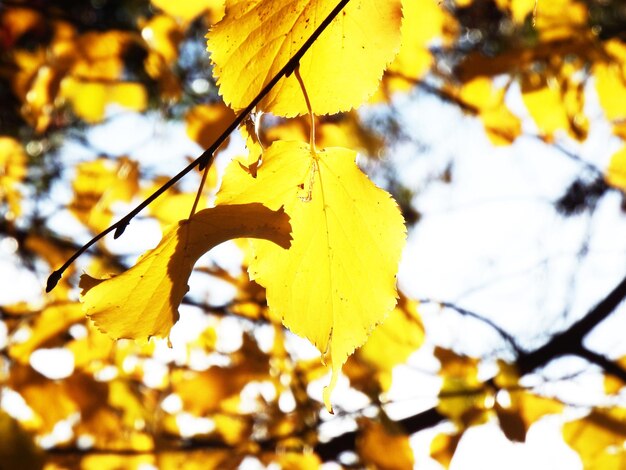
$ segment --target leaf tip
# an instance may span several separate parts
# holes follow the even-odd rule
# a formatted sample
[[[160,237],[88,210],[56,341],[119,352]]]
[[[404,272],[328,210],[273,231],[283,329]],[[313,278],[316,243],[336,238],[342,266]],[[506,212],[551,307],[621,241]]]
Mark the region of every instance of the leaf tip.
[[[331,395],[335,387],[339,377],[340,367],[339,368],[333,365],[331,379],[328,385],[324,387],[323,394],[323,401],[325,406],[327,410],[330,414],[334,414],[334,412],[331,401]]]

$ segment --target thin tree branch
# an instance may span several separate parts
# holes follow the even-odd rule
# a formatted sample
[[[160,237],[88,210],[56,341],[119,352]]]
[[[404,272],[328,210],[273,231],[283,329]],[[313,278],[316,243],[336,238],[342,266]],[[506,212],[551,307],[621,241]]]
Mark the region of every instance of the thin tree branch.
[[[248,115],[282,78],[291,75],[304,55],[350,0],[340,0],[336,6],[320,24],[309,38],[296,53],[256,96],[246,108],[241,111],[211,146],[204,151],[201,155],[157,190],[119,221],[97,235],[81,248],[74,253],[60,268],[50,274],[47,283],[46,292],[50,292],[56,285],[61,278],[65,270],[81,255],[94,244],[114,230],[114,238],[121,236],[125,229],[133,218],[140,212],[197,166],[202,170],[212,163],[215,151],[219,148],[228,137],[244,120]]]
[[[518,355],[523,353],[523,351],[516,341],[514,337],[505,330],[490,319],[483,316],[477,313],[456,305],[455,303],[439,301],[431,299],[419,299],[419,303],[434,303],[439,305],[442,307],[450,309],[464,316],[473,318],[489,326],[497,332],[510,346]]]

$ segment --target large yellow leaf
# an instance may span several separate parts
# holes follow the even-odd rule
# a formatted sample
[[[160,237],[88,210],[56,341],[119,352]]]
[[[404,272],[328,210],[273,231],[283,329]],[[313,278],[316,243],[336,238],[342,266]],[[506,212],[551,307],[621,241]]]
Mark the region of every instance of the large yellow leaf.
[[[228,105],[236,109],[244,108],[301,47],[337,4],[337,0],[231,0],[226,2],[226,16],[208,34],[208,47],[221,94]],[[300,61],[300,71],[315,114],[331,114],[357,107],[375,91],[385,68],[393,59],[400,45],[401,8],[399,0],[352,0],[318,39]],[[258,106],[260,110],[288,117],[308,113],[301,89],[294,75],[282,79]]]
[[[119,275],[108,279],[95,279],[86,274],[81,277],[80,285],[83,289],[81,297],[85,312],[101,330],[116,338],[146,339],[152,336],[165,337],[178,319],[178,307],[188,289],[187,281],[198,258],[214,246],[229,239],[243,237],[255,237],[267,239],[280,246],[279,251],[289,246],[289,227],[288,218],[283,210],[272,211],[258,203],[245,205],[217,207],[200,211],[188,221],[182,221],[166,233],[157,247],[144,254],[134,267]]]
[[[253,241],[254,256],[249,265],[250,276],[267,289],[268,305],[294,333],[308,338],[332,362],[333,376],[324,396],[326,405],[330,409],[329,394],[348,355],[365,342],[375,325],[383,320],[396,304],[395,276],[405,237],[405,229],[400,211],[390,195],[378,188],[360,171],[355,162],[356,153],[348,149],[332,148],[313,153],[307,143],[278,141],[263,154],[263,161],[255,179],[235,161],[227,170],[217,198],[219,205],[259,201],[273,209],[283,206],[291,218],[293,242],[289,250],[281,250],[266,241]]]

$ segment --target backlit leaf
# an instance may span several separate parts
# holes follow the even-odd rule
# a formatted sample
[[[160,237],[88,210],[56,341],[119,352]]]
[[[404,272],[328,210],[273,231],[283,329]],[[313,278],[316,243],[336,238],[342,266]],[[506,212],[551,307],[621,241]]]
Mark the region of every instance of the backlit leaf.
[[[510,145],[521,132],[521,121],[509,110],[504,101],[505,93],[505,89],[495,88],[489,78],[481,77],[464,84],[459,94],[461,101],[476,109],[478,115],[484,124],[487,135],[494,145]]]
[[[220,103],[215,104],[199,105],[189,110],[185,118],[187,135],[205,149],[212,145],[231,123],[235,117],[231,109]],[[223,148],[228,144],[228,138],[224,141]]]
[[[450,350],[437,347],[434,354],[441,363],[441,369],[438,374],[443,378],[437,410],[464,428],[486,422],[489,416],[493,399],[493,390],[478,379],[478,360],[473,358],[459,355]]]
[[[439,462],[443,467],[447,468],[449,467],[459,442],[462,436],[462,433],[451,434],[445,434],[441,433],[436,436],[431,443],[430,452],[431,457]]]
[[[363,421],[361,426],[361,432],[357,442],[357,450],[362,459],[367,465],[377,469],[386,470],[408,470],[413,469],[414,461],[413,451],[409,443],[408,436],[397,431],[390,431],[384,424],[370,421]]]
[[[62,83],[61,90],[61,95],[71,102],[75,114],[91,124],[101,121],[104,116],[107,104],[114,103],[133,111],[144,111],[147,106],[147,92],[142,84],[129,82],[110,83],[86,82],[68,76]]]
[[[578,452],[583,462],[584,469],[598,470],[623,468],[626,463],[626,450],[623,445],[626,440],[626,410],[622,408],[614,408],[612,409],[595,409],[587,416],[581,419],[565,423],[563,427],[563,435],[565,442]]]
[[[606,182],[610,185],[626,192],[626,145],[612,155],[605,177]]]
[[[169,15],[184,21],[191,21],[204,12],[210,9],[218,11],[223,8],[224,0],[178,0],[174,1],[168,0],[151,0],[152,4]]]
[[[43,346],[45,342],[66,331],[69,326],[82,320],[83,316],[82,310],[80,304],[76,303],[61,303],[47,306],[36,318],[30,335],[26,341],[13,345],[10,349],[10,353],[12,357],[24,364],[28,364],[30,355],[35,350]]]
[[[26,155],[20,143],[16,140],[10,137],[0,136],[0,211],[4,212],[6,218],[13,219],[21,213],[20,202],[21,197],[18,187],[19,183],[25,178],[27,171],[26,164],[27,162]],[[6,213],[3,209],[6,204]]]
[[[411,354],[421,346],[425,336],[424,327],[419,316],[416,303],[401,295],[398,304],[385,321],[375,329],[368,340],[354,355],[353,359],[367,366],[367,371],[361,379],[366,384],[372,384],[372,373],[377,378],[382,391],[387,391],[391,385],[392,372],[394,367],[405,362]]]
[[[336,0],[231,0],[226,2],[226,17],[208,33],[208,47],[221,94],[228,105],[236,110],[246,107],[258,93],[289,60],[337,4]],[[375,91],[384,70],[397,53],[400,43],[401,9],[399,0],[352,0],[300,60],[300,71],[315,114],[331,114],[357,107]],[[301,89],[294,75],[281,80],[258,106],[260,110],[287,117],[308,113]]]
[[[3,411],[0,411],[0,457],[1,467],[9,470],[22,468],[33,470],[38,470],[43,468],[44,458],[41,452],[35,445],[30,435],[20,426],[18,422]]]
[[[108,279],[95,279],[85,274],[81,276],[82,298],[85,313],[94,321],[99,328],[114,338],[147,339],[152,336],[165,337],[178,319],[178,307],[188,289],[187,281],[198,258],[207,251],[225,240],[242,237],[262,237],[284,248],[289,245],[289,228],[287,215],[282,210],[271,211],[257,203],[245,205],[212,208],[203,210],[187,221],[182,221],[166,233],[157,247],[144,254],[134,267],[119,275]]]
[[[396,303],[395,275],[405,238],[405,229],[400,211],[390,195],[378,188],[360,171],[355,162],[356,153],[348,149],[331,148],[313,153],[307,144],[281,141],[273,144],[265,153],[256,178],[241,168],[238,162],[233,162],[227,170],[217,200],[220,205],[258,201],[274,209],[284,206],[291,219],[293,242],[290,250],[281,250],[264,241],[252,241],[254,257],[249,266],[249,276],[267,289],[268,305],[293,332],[310,340],[332,364],[333,374],[330,385],[325,391],[325,404],[329,407],[329,394],[335,384],[342,365],[354,350],[365,342],[375,325],[383,320]]]

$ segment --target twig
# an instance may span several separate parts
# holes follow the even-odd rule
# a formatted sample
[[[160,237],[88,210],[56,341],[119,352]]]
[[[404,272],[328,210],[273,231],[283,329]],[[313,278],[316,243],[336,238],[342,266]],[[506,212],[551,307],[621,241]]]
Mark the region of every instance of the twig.
[[[456,304],[449,302],[438,301],[430,299],[419,299],[419,303],[435,303],[442,307],[450,309],[464,316],[473,318],[489,326],[497,332],[511,347],[519,356],[523,351],[511,334],[510,334],[501,327],[491,320],[479,314],[456,305]]]

